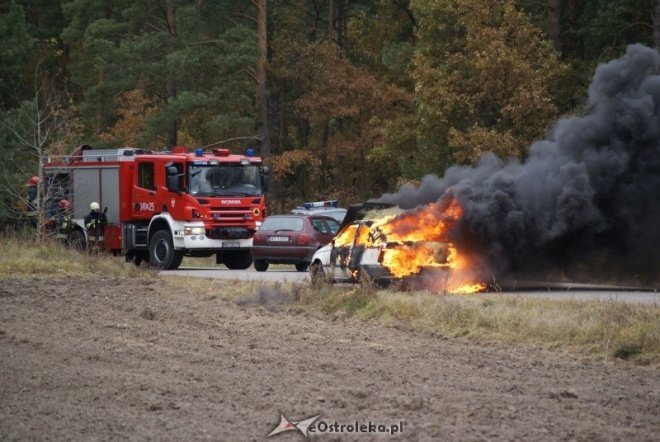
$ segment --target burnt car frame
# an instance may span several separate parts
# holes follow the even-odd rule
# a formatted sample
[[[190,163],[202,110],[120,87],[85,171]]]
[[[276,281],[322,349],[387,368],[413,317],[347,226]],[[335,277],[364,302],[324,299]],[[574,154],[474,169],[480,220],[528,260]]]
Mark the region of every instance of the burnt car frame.
[[[416,279],[425,277],[430,274],[435,278],[448,278],[448,268],[443,265],[448,261],[449,241],[433,241],[403,242],[389,241],[377,226],[375,220],[384,216],[395,215],[403,211],[391,205],[371,202],[367,203],[349,208],[347,215],[334,239],[315,253],[309,268],[311,281],[315,283],[322,281],[370,284],[385,286],[395,282],[405,286],[414,286]],[[419,273],[403,276],[397,276],[383,263],[389,250],[414,253],[420,246],[432,251],[434,265],[423,268]]]

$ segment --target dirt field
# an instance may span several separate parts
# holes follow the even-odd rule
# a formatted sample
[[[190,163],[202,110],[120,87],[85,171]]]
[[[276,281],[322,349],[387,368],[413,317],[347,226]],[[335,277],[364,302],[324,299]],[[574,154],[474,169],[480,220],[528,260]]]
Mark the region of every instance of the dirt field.
[[[401,440],[656,440],[660,432],[660,371],[623,362],[602,362],[583,359],[571,354],[493,345],[473,345],[440,336],[426,336],[340,317],[324,320],[291,305],[261,305],[257,298],[238,303],[207,295],[201,296],[174,289],[155,278],[137,279],[116,278],[51,280],[40,278],[5,281],[0,290],[0,440],[52,439],[261,440],[280,422],[280,412],[295,421],[319,414],[324,422],[390,424],[405,420]],[[320,435],[328,440],[389,438],[382,435]],[[271,438],[275,440],[302,440],[301,433],[288,432]]]

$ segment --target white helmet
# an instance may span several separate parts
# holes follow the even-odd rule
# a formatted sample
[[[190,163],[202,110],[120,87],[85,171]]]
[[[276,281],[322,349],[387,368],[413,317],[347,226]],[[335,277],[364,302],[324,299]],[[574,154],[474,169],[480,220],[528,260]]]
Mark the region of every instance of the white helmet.
[[[92,202],[90,205],[90,210],[100,210],[100,206],[99,203],[95,202]]]

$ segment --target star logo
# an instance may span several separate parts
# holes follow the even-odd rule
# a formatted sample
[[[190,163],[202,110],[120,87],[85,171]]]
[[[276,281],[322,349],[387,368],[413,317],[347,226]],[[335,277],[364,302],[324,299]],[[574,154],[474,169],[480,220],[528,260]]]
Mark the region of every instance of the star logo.
[[[291,421],[285,417],[286,416],[281,415],[281,420],[277,427],[269,433],[266,437],[270,437],[283,432],[293,430],[299,430],[307,438],[308,427],[312,424],[318,419],[319,419],[321,415],[317,415],[297,422]]]

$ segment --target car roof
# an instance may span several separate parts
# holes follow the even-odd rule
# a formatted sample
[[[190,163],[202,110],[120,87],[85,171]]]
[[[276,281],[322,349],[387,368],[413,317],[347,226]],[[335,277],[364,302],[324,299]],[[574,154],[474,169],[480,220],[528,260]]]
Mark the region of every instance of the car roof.
[[[314,218],[329,219],[334,221],[338,221],[334,218],[323,214],[277,214],[273,215],[269,215],[266,219],[271,218]]]
[[[278,217],[291,218],[301,217],[303,215],[295,214],[276,214],[272,215],[270,215],[266,218]]]
[[[347,209],[343,208],[329,207],[322,207],[307,209],[297,207],[291,211],[292,214],[301,215],[316,215],[327,216],[332,218],[336,221],[341,223],[341,221],[347,213]]]
[[[268,218],[276,218],[274,217],[283,218],[307,218],[311,217],[318,218],[316,217],[325,218],[332,218],[331,216],[325,215],[321,213],[279,213],[275,215],[268,215]]]

